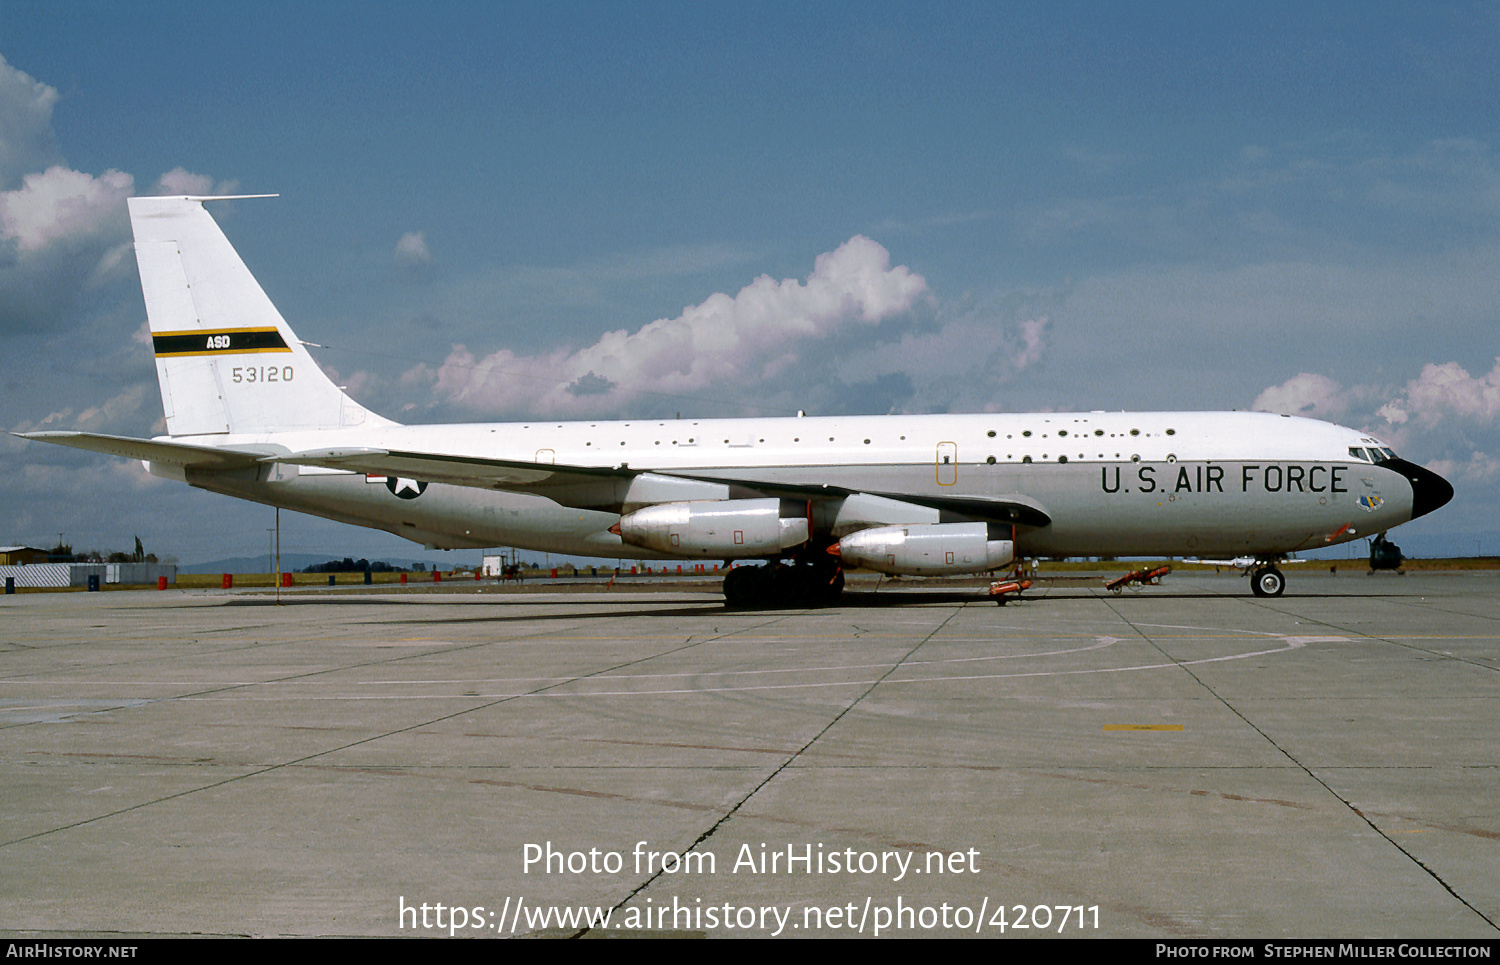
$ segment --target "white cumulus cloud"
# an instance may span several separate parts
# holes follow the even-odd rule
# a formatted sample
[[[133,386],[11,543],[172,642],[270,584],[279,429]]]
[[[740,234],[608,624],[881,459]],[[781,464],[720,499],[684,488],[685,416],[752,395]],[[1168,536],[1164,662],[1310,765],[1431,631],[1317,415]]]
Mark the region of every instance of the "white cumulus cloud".
[[[216,182],[211,176],[188,171],[180,166],[167,172],[160,177],[150,193],[159,196],[203,196],[232,195],[240,190],[240,182],[234,179]]]
[[[0,238],[13,241],[21,253],[35,252],[58,242],[86,239],[101,235],[118,235],[124,210],[124,200],[133,193],[134,180],[131,175],[111,170],[98,177],[57,165],[42,172],[25,175],[21,189],[0,194]]]
[[[57,150],[51,126],[52,111],[58,99],[58,92],[50,86],[40,82],[12,66],[0,56],[0,189],[9,189],[19,184],[24,174],[47,166],[56,160]]]
[[[1340,383],[1324,375],[1302,372],[1278,385],[1267,388],[1253,401],[1252,410],[1327,419],[1335,419],[1343,415],[1349,406]]]
[[[435,375],[433,389],[438,398],[482,413],[531,412],[560,417],[620,410],[639,390],[670,394],[762,381],[795,364],[805,349],[840,332],[873,326],[910,310],[927,290],[925,279],[903,266],[891,267],[889,251],[870,239],[857,235],[833,251],[819,255],[807,280],[775,280],[764,274],[732,296],[719,292],[675,317],[656,320],[635,331],[613,330],[582,350],[523,357],[504,349],[481,358],[457,345]]]
[[[102,293],[133,278],[130,229],[125,201],[137,191],[132,174],[112,169],[98,175],[73,169],[58,159],[50,123],[57,92],[9,66],[0,57],[0,334],[66,329],[80,325],[87,308],[104,305]],[[154,193],[193,194],[234,191],[234,182],[215,184],[212,178],[177,168],[161,176]]]
[[[1500,415],[1500,357],[1487,375],[1473,377],[1456,362],[1425,365],[1418,378],[1408,383],[1404,403],[1398,403],[1399,408],[1422,423],[1430,425],[1447,416],[1488,423]]]
[[[429,264],[434,260],[426,240],[425,232],[407,232],[400,237],[395,248],[393,257],[398,266],[415,266]]]

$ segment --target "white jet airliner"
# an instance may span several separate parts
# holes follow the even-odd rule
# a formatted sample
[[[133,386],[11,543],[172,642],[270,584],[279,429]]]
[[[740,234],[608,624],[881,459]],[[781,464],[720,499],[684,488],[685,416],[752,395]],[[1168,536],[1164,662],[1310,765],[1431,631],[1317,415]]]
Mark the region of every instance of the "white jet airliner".
[[[730,569],[723,589],[731,605],[827,602],[842,591],[845,566],[912,575],[979,574],[1036,556],[1251,556],[1255,561],[1252,586],[1257,595],[1280,595],[1285,580],[1275,564],[1292,552],[1373,536],[1443,506],[1454,494],[1450,484],[1360,431],[1309,419],[1250,412],[1056,413],[399,425],[352,400],[322,372],[235,252],[199,197],[130,198],[129,209],[169,435],[148,440],[79,432],[26,432],[28,438],[143,460],[150,472],[204,489],[390,532],[434,548],[513,546],[548,552],[610,558],[756,560],[770,564]]]

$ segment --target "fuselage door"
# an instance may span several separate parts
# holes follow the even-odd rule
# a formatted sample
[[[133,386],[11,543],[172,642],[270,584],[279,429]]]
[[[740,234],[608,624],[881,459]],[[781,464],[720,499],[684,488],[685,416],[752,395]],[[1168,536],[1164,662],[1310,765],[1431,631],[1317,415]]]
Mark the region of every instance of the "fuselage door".
[[[936,456],[936,480],[938,485],[947,486],[955,485],[957,481],[958,460],[956,442],[941,442],[937,445]]]

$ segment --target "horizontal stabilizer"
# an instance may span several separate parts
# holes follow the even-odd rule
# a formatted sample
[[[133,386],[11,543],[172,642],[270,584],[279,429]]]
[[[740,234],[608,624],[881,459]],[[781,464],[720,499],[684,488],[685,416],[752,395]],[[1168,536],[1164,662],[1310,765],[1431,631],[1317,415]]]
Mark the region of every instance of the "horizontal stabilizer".
[[[539,487],[595,482],[601,479],[634,477],[638,472],[627,467],[609,468],[565,466],[523,461],[368,448],[334,448],[301,452],[268,458],[264,461],[324,467],[480,488],[508,490],[529,490]]]
[[[254,466],[274,452],[271,448],[257,449],[253,447],[222,448],[73,431],[45,431],[26,433],[12,433],[22,438],[166,465],[223,470]]]

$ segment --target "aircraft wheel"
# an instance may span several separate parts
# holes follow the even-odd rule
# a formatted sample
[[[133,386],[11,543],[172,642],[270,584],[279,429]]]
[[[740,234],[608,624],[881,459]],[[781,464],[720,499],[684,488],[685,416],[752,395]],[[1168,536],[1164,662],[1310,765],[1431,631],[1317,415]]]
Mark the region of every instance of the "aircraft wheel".
[[[810,576],[810,568],[789,564],[775,567],[770,574],[769,584],[765,602],[768,606],[779,607],[795,607],[803,605],[808,598],[812,587]]]
[[[727,606],[733,608],[749,608],[759,605],[766,595],[767,581],[764,567],[752,566],[739,566],[732,569],[724,576],[723,589]]]
[[[1277,597],[1283,594],[1285,586],[1285,577],[1275,566],[1268,566],[1257,570],[1253,576],[1252,590],[1256,596]]]
[[[830,605],[836,603],[844,587],[844,576],[841,570],[831,571],[826,568],[802,564],[782,564],[778,565],[733,567],[726,575],[722,584],[727,607],[738,609],[748,609],[768,607],[792,607]]]

